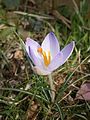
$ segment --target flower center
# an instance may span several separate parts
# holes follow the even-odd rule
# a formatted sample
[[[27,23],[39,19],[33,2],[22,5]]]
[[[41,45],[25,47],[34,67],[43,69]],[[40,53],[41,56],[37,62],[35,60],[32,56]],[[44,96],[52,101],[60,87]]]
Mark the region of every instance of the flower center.
[[[44,60],[44,63],[47,67],[50,63],[51,59],[50,51],[47,52],[47,55],[45,51],[43,51],[43,49],[41,47],[37,49],[37,52],[41,54],[42,55]]]

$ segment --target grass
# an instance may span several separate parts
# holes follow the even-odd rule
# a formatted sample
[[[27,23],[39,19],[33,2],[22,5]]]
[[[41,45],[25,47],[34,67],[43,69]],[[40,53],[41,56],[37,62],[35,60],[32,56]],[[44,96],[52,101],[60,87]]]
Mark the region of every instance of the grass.
[[[90,116],[89,113],[90,109],[90,105],[88,101],[75,99],[76,94],[80,87],[82,83],[89,82],[90,78],[90,67],[89,63],[90,57],[90,36],[89,34],[90,30],[90,26],[89,19],[87,19],[86,15],[88,11],[88,7],[85,1],[86,0],[82,0],[79,9],[74,2],[75,8],[71,16],[71,11],[67,11],[66,7],[62,7],[62,15],[66,15],[66,17],[70,19],[71,23],[71,29],[68,29],[66,25],[64,25],[61,21],[57,19],[53,20],[46,20],[50,17],[41,15],[42,19],[39,20],[37,19],[38,15],[30,14],[22,12],[19,16],[11,11],[12,17],[6,16],[8,12],[0,6],[1,11],[0,13],[1,17],[0,24],[0,119],[3,120],[77,120],[88,120]],[[45,36],[49,31],[53,31],[56,35],[62,48],[71,41],[75,39],[75,49],[72,55],[67,62],[53,73],[53,77],[55,81],[56,95],[54,103],[51,102],[51,98],[50,87],[48,83],[48,76],[41,76],[34,74],[31,68],[32,63],[28,57],[24,48],[24,44],[26,36],[32,36],[32,38],[36,40],[40,43],[42,42]],[[22,58],[19,54],[19,57],[14,57],[18,50],[22,52]],[[4,14],[1,14],[3,10]],[[38,25],[38,21],[39,23],[41,25]],[[13,18],[15,18],[14,20],[13,22]],[[27,25],[26,23],[27,20]]]

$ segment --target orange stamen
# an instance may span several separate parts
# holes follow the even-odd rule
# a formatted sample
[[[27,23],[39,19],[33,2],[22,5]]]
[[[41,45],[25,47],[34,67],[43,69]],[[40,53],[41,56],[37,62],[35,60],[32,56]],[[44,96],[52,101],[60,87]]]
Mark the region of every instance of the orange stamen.
[[[43,51],[41,47],[37,49],[37,52],[42,53],[42,51]]]

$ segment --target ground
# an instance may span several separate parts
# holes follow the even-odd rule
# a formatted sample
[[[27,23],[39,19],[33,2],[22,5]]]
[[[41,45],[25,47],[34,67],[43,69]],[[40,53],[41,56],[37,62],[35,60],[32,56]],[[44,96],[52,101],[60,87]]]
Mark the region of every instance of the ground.
[[[89,120],[90,114],[89,115],[90,107],[90,100],[81,99],[77,99],[77,93],[80,89],[82,85],[86,83],[90,84],[90,20],[87,2],[82,1],[77,10],[76,8],[72,11],[67,5],[58,7],[58,9],[47,11],[40,9],[36,3],[32,0],[24,5],[23,2],[20,4],[16,4],[16,6],[12,5],[12,7],[7,7],[7,3],[1,3],[0,6],[0,120],[77,120]],[[50,88],[48,80],[48,76],[41,76],[34,73],[30,65],[30,60],[25,51],[24,45],[27,37],[30,37],[35,40],[41,44],[45,37],[50,31],[53,31],[57,37],[59,41],[61,49],[67,44],[74,40],[75,42],[75,48],[72,55],[64,65],[60,67],[55,71],[52,74],[54,80],[55,90],[56,95],[55,100],[52,104],[50,94]]]

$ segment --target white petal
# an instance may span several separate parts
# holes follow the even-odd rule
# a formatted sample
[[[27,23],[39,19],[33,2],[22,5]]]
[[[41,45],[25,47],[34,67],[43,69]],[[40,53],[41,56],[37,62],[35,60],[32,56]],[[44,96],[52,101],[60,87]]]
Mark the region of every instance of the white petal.
[[[30,38],[27,38],[26,41],[26,50],[30,58],[29,51],[29,46],[30,48],[31,49],[32,49],[35,55],[38,55],[37,50],[40,46],[37,42]]]
[[[59,67],[63,64],[63,56],[62,52],[59,52],[54,58],[51,62],[49,66],[48,67],[49,71],[53,71]]]
[[[75,46],[75,42],[73,41],[70,43],[61,50],[61,51],[63,54],[63,65],[71,55],[73,51]]]
[[[50,51],[52,58],[52,59],[57,55],[60,50],[59,43],[56,37],[53,32],[50,32],[45,38],[41,46],[42,47],[44,51]]]
[[[48,71],[37,66],[34,66],[33,69],[34,72],[39,75],[47,75],[51,74],[51,71]]]

